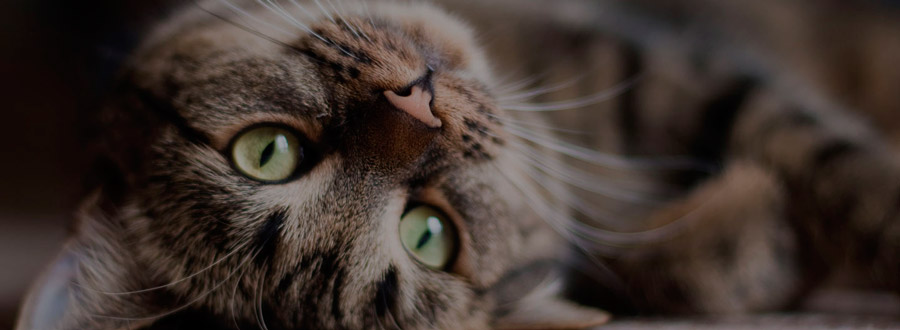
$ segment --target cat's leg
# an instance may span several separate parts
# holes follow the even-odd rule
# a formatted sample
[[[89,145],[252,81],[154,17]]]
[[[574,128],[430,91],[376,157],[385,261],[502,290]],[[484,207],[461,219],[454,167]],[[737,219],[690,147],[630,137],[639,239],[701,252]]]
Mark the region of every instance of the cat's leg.
[[[620,285],[638,308],[652,311],[739,313],[788,307],[837,265],[854,264],[868,274],[876,283],[897,290],[900,277],[900,166],[893,152],[867,128],[842,112],[822,110],[814,106],[799,106],[766,92],[752,94],[736,113],[724,152],[727,165],[721,173],[703,182],[686,197],[661,209],[652,216],[657,225],[680,222],[685,224],[668,239],[628,249],[608,261],[620,280]]]
[[[618,311],[624,307],[616,304],[628,304],[625,310],[635,308],[639,311],[686,313],[702,312],[717,313],[735,313],[782,308],[792,303],[812,284],[809,271],[816,267],[807,258],[801,246],[806,244],[786,219],[786,191],[776,176],[762,167],[747,161],[735,161],[721,173],[694,190],[689,196],[654,213],[652,221],[660,225],[681,222],[669,237],[658,242],[628,249],[606,260],[618,278],[614,292],[620,295],[616,301],[603,303],[603,307]]]
[[[783,183],[787,197],[787,215],[811,245],[814,254],[821,257],[831,265],[849,264],[857,267],[875,283],[896,291],[900,288],[900,162],[895,151],[887,145],[871,130],[844,112],[827,109],[827,105],[811,105],[799,106],[785,103],[776,96],[762,94],[756,97],[746,112],[738,120],[731,138],[731,153],[754,158],[774,172]]]

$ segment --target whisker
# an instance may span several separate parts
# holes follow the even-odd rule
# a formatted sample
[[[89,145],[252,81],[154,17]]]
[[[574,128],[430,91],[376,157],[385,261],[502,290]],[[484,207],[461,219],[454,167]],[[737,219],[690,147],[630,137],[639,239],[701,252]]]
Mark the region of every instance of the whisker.
[[[612,182],[607,178],[590,173],[561,162],[545,157],[536,154],[535,150],[531,150],[525,145],[510,141],[515,149],[523,155],[519,156],[523,162],[530,164],[537,169],[573,186],[580,188],[586,191],[592,192],[623,201],[627,201],[637,203],[647,203],[658,204],[666,198],[648,198],[655,192],[630,190],[625,187],[620,185],[617,189],[607,188],[603,186]],[[627,192],[631,194],[622,194],[620,191]]]
[[[367,20],[372,28],[377,30],[377,28],[374,22],[374,19],[372,14],[366,1],[367,0],[360,0],[360,1],[363,6],[363,10],[367,19]]]
[[[632,237],[633,233],[621,233],[589,226],[561,211],[553,209],[542,202],[541,198],[535,196],[533,192],[527,191],[521,189],[526,198],[529,202],[529,206],[533,207],[537,213],[546,219],[556,223],[573,241],[583,246],[583,244],[590,244],[591,251],[598,250],[608,251],[612,247],[621,247],[630,245],[641,244],[640,236]],[[536,182],[552,193],[560,193],[560,189],[554,189],[549,185],[540,183],[544,181],[533,175],[533,173],[525,172]]]
[[[570,134],[585,135],[593,135],[597,132],[591,132],[572,129],[558,127],[549,125],[542,123],[537,123],[524,120],[520,120],[509,118],[504,116],[500,116],[490,113],[485,113],[486,116],[493,118],[502,123],[507,124],[511,124],[515,125],[526,126],[553,131]]]
[[[538,87],[522,91],[515,94],[502,96],[497,98],[497,102],[503,103],[507,101],[526,99],[536,96],[542,95],[561,90],[568,88],[574,85],[584,79],[585,73],[557,84],[543,87]]]
[[[329,0],[328,1],[328,5],[333,9],[335,14],[337,15],[339,19],[343,24],[345,26],[355,35],[358,39],[363,37],[359,34],[359,33],[356,28],[351,25],[347,20],[342,13],[335,5],[333,1]]]
[[[288,44],[250,26],[245,24],[240,23],[225,16],[203,7],[198,0],[194,0],[194,3],[202,10],[210,15],[230,24],[258,37],[284,48],[306,57],[311,61],[322,62],[322,60],[310,56],[292,45]]]
[[[315,32],[307,25],[299,21],[276,2],[273,0],[255,0],[266,8],[282,17],[285,20],[303,31],[312,35],[321,41],[331,45],[338,49],[344,54],[358,60],[358,57],[341,46]]]
[[[531,187],[523,187],[526,183],[509,176],[508,170],[501,169],[494,162],[492,164],[498,172],[517,190],[525,196],[528,206],[545,220],[550,227],[570,243],[581,249],[588,251],[587,247],[583,246],[584,241],[575,235],[575,231],[568,227],[566,223],[573,220],[566,215],[560,215],[561,211],[552,211],[552,208],[546,205],[544,200],[538,197],[534,196],[535,189]],[[599,250],[609,251],[609,247],[600,245],[593,247],[590,251]],[[549,188],[545,184],[538,182],[534,182],[546,188]],[[619,236],[614,236],[615,240],[619,240]]]
[[[314,20],[317,19],[317,16],[313,14],[313,13],[304,6],[303,6],[295,0],[288,0],[297,8],[310,19]]]
[[[316,33],[306,24],[298,20],[274,0],[255,0],[260,4],[274,13],[278,15],[283,19],[294,26],[298,28],[302,31],[308,33],[312,35],[323,42],[329,43],[331,42],[320,35]]]
[[[615,218],[608,212],[603,212],[605,215],[600,215],[600,211],[586,204],[582,199],[568,191],[556,185],[547,184],[547,181],[552,181],[552,179],[534,170],[525,168],[524,171],[527,175],[544,189],[554,196],[565,196],[565,198],[557,198],[560,202],[598,222],[605,223],[615,222],[611,219]]]
[[[655,158],[651,159],[631,157],[624,157],[601,152],[530,132],[513,124],[504,125],[505,131],[525,140],[532,142],[559,153],[577,159],[593,164],[622,169],[633,170],[660,169],[688,169],[705,172],[711,172],[713,169],[708,165],[703,164],[697,161],[693,161],[679,158]]]
[[[247,265],[249,261],[254,259],[262,252],[263,248],[257,248],[254,253],[241,261],[235,269],[228,273],[226,277],[217,283],[210,289],[202,293],[197,297],[178,307],[167,312],[147,317],[120,317],[116,316],[91,314],[94,317],[118,320],[129,321],[158,319],[176,313],[185,309],[196,303],[218,289],[232,278],[240,270],[242,275],[243,273],[242,269]],[[265,246],[274,234],[268,236],[261,246]],[[248,239],[246,242],[250,242]]]
[[[174,314],[185,309],[198,302],[216,290],[229,280],[251,260],[259,253],[259,249],[254,255],[247,258],[238,265],[238,267],[227,275],[223,280],[218,282],[210,289],[186,303],[167,312],[151,316],[143,317],[123,317],[106,315],[90,314],[94,317],[126,321],[133,321],[157,319]]]
[[[232,316],[232,321],[235,326],[238,330],[241,330],[241,328],[237,321],[237,316],[235,310],[235,301],[237,290],[240,285],[244,275],[248,268],[244,268],[235,280],[235,285],[232,291],[231,300],[229,303]]]
[[[346,13],[354,15],[359,16],[361,13],[358,7],[354,7],[353,10],[347,10],[346,3],[347,0],[336,0],[340,10]],[[365,31],[363,30],[361,25],[357,22],[355,23],[347,21],[349,25],[350,23],[367,41],[372,42],[372,41]],[[364,1],[366,0],[361,0]]]
[[[260,283],[257,284],[259,291],[257,295],[258,305],[257,303],[257,308],[255,308],[257,316],[257,322],[262,330],[268,330],[265,320],[262,305],[262,301],[264,285],[266,280],[266,276],[268,273],[267,269],[263,274],[263,275],[260,279]]]
[[[314,0],[314,2],[318,7],[322,13],[328,17],[328,18],[332,23],[337,24],[334,18],[329,11],[324,8],[319,0]]]
[[[193,278],[204,273],[235,254],[242,251],[242,249],[248,246],[248,242],[233,248],[233,250],[205,267],[196,272],[182,278],[171,282],[167,284],[157,286],[149,288],[131,291],[117,292],[112,292],[99,290],[81,285],[80,283],[72,283],[75,285],[86,290],[106,295],[116,296],[119,295],[128,295],[145,293],[168,288]]]
[[[561,236],[571,243],[573,248],[580,252],[590,264],[600,270],[599,275],[607,280],[602,284],[614,284],[614,289],[622,290],[621,288],[625,287],[621,278],[601,261],[595,254],[599,251],[605,251],[609,255],[617,254],[607,248],[595,249],[591,251],[582,243],[577,240],[566,230],[555,223],[556,219],[544,217],[545,221]],[[498,165],[494,164],[495,169],[500,172],[505,180],[510,183],[518,190],[526,194],[523,190],[527,190],[530,188],[521,186],[526,183],[514,178],[510,178],[508,172],[500,168]],[[537,203],[529,203],[529,207],[536,211],[535,207],[540,204],[544,203],[543,199],[537,199]],[[596,273],[589,271],[585,270],[588,273]],[[575,259],[580,261],[585,259]]]
[[[373,41],[370,37],[365,31],[362,27],[362,26],[358,24],[353,24],[360,33],[369,43],[373,43]],[[367,8],[368,10],[368,8],[366,4],[366,0],[359,0],[361,5],[362,5],[364,10],[363,10],[361,14],[358,9],[356,13],[358,15],[369,15]]]
[[[368,35],[365,30],[363,30],[361,25],[357,24],[353,24],[353,26],[357,28],[356,29],[368,42],[372,42],[372,38],[371,40]],[[345,11],[343,12],[347,12],[347,7],[344,7],[344,2],[341,1],[347,1],[345,0],[337,0],[338,2],[338,6],[339,6]],[[358,16],[362,14],[361,13],[357,7],[352,13],[353,14]],[[359,0],[361,4],[361,5],[365,6],[365,0]]]
[[[583,97],[565,101],[552,102],[533,104],[501,104],[501,107],[506,110],[519,111],[556,111],[576,109],[581,108],[610,100],[622,94],[630,89],[640,80],[641,76],[636,76],[612,87],[597,93]]]
[[[566,205],[573,210],[587,217],[593,223],[602,224],[608,226],[615,226],[619,227],[629,225],[630,218],[624,218],[606,210],[598,209],[577,195],[573,194],[555,185],[542,184],[546,190],[555,196],[567,196],[564,198],[559,198],[560,202]],[[537,171],[525,169],[527,175],[537,182],[544,183],[547,181],[554,181],[552,178]],[[573,221],[582,221],[577,219],[573,219]]]
[[[492,88],[493,92],[498,95],[502,95],[514,92],[521,89],[528,87],[539,81],[549,73],[545,73],[547,72],[539,74],[534,74],[528,77],[523,78],[509,83],[496,86]]]
[[[271,29],[281,33],[287,36],[292,36],[293,34],[276,26],[258,18],[245,10],[235,5],[231,2],[227,0],[218,0],[234,12],[257,23],[261,24]],[[207,12],[226,21],[233,22],[233,21],[227,19],[220,15],[215,13],[211,10],[203,7],[203,5],[200,0],[193,0],[198,7]],[[245,30],[251,30],[259,34],[263,34],[260,32],[255,29],[250,28],[242,24],[233,23],[233,24],[246,27]]]

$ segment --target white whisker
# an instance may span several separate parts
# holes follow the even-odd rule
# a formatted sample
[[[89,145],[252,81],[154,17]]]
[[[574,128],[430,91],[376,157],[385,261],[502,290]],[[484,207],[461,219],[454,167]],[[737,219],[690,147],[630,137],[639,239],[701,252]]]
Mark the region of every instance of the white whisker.
[[[521,91],[516,94],[506,95],[497,98],[497,102],[503,103],[509,101],[520,100],[542,95],[561,90],[571,87],[580,81],[584,78],[584,74],[577,76],[566,81],[553,85],[542,87],[533,88],[528,90]]]
[[[590,132],[558,127],[549,125],[542,123],[537,123],[523,120],[519,120],[493,114],[489,113],[486,113],[487,116],[495,119],[505,124],[510,124],[524,126],[528,126],[547,130],[554,131],[571,134],[586,135],[593,135],[597,133],[593,132]]]
[[[318,17],[305,7],[303,6],[295,0],[289,0],[290,2],[311,20],[316,20]]]
[[[334,18],[328,10],[324,8],[324,7],[319,0],[314,0],[314,2],[318,7],[322,13],[328,17],[328,18],[332,23],[337,24]]]
[[[630,157],[624,157],[601,152],[530,132],[528,130],[513,124],[507,124],[503,126],[507,132],[526,140],[567,156],[593,164],[615,168],[631,170],[652,169],[690,169],[700,171],[710,171],[709,166],[694,161],[676,158],[661,158],[649,159]]]
[[[255,0],[259,3],[274,13],[278,15],[283,19],[294,26],[298,28],[302,31],[310,34],[322,41],[327,43],[329,41],[324,38],[318,34],[311,30],[311,28],[306,24],[298,20],[274,0]]]
[[[342,53],[355,59],[358,59],[358,57],[341,46],[322,36],[315,32],[307,25],[299,21],[274,0],[255,0],[266,8],[282,17],[285,20],[303,31],[312,35],[321,41],[331,45],[339,49]]]
[[[615,248],[620,248],[645,244],[658,241],[668,235],[659,235],[671,232],[656,231],[656,229],[637,232],[617,232],[588,225],[559,210],[554,210],[545,203],[532,191],[521,189],[529,202],[530,206],[534,207],[536,212],[549,220],[554,221],[574,239],[590,251],[616,252]],[[554,195],[563,198],[572,198],[567,194],[547,184],[540,184],[544,180],[526,172],[534,180]]]
[[[368,35],[362,28],[362,26],[356,23],[353,23],[345,19],[346,24],[352,25],[356,32],[369,42],[372,43],[372,39]],[[353,12],[349,12],[342,1],[346,0],[337,0],[341,10],[346,13],[348,12],[357,16],[361,13],[357,7]],[[363,7],[365,0],[361,0]]]
[[[367,19],[367,20],[372,28],[377,30],[377,28],[374,22],[374,19],[366,0],[360,0],[360,1],[363,6],[363,11]]]
[[[603,91],[590,95],[572,100],[534,104],[501,104],[501,107],[506,110],[519,111],[556,111],[576,109],[581,108],[610,100],[620,95],[633,87],[640,77],[638,76],[627,80]]]
[[[83,286],[78,283],[72,283],[82,288],[94,292],[106,295],[127,295],[144,293],[167,288],[191,279],[202,274],[237,253],[242,251],[243,248],[247,247],[250,243],[244,243],[233,248],[233,250],[205,267],[189,275],[163,285],[138,290],[121,292],[109,292]]]
[[[659,198],[650,199],[651,193],[647,192],[639,192],[629,191],[620,186],[615,188],[607,186],[610,182],[588,172],[581,171],[573,167],[549,160],[522,148],[516,149],[528,156],[520,157],[522,161],[563,182],[581,189],[608,197],[627,202],[645,204],[657,204],[661,203],[663,199]]]
[[[539,81],[547,74],[545,73],[543,74],[535,74],[528,77],[517,80],[509,83],[496,86],[491,90],[498,95],[503,95],[517,91],[530,86]]]
[[[254,254],[246,258],[232,271],[222,280],[217,283],[210,289],[197,296],[197,297],[180,306],[166,312],[152,316],[142,317],[125,317],[106,315],[91,314],[92,317],[111,319],[115,320],[132,321],[158,319],[181,311],[189,307],[198,302],[216,290],[229,280],[251,260],[260,252],[258,251]]]
[[[494,165],[498,172],[521,193],[523,194],[527,202],[526,204],[540,216],[560,235],[572,244],[580,248],[587,248],[582,245],[584,240],[574,234],[576,233],[568,224],[568,223],[577,221],[557,210],[554,211],[551,207],[547,206],[545,201],[542,198],[535,196],[537,190],[532,187],[523,187],[526,183],[510,177],[507,171],[499,168],[495,163]],[[607,246],[600,245],[592,247],[591,251],[603,250],[608,251],[611,249]],[[603,240],[603,242],[610,242],[620,240],[619,236],[610,235],[611,241]],[[549,188],[546,184],[535,182],[545,188]]]
[[[260,283],[256,284],[259,288],[257,295],[257,308],[255,308],[256,313],[257,317],[257,322],[262,330],[268,330],[265,320],[262,305],[262,299],[264,291],[264,285],[266,280],[266,276],[268,273],[267,269],[263,274],[260,279]]]
[[[229,303],[232,316],[232,321],[237,329],[242,330],[241,329],[237,321],[237,317],[234,306],[235,304],[235,299],[237,292],[237,290],[241,283],[242,278],[247,270],[247,268],[244,268],[235,280],[235,285],[232,291],[231,300]]]
[[[351,25],[349,21],[345,18],[342,12],[335,6],[333,1],[329,0],[328,0],[328,4],[334,11],[334,12],[338,17],[345,27],[346,26],[358,39],[363,37],[359,34],[359,33],[356,28]]]
[[[242,16],[242,17],[250,19],[252,21],[265,26],[272,30],[279,32],[287,36],[293,36],[293,34],[270,23],[260,19],[241,8],[235,5],[231,2],[227,0],[218,0],[234,12]],[[202,3],[198,2],[198,6],[202,8]],[[212,13],[213,10],[204,8],[206,10]]]

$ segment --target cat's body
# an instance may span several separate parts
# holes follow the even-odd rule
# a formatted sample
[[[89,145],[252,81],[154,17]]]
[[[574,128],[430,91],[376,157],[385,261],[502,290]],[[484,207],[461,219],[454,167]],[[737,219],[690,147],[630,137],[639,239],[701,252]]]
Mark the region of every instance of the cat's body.
[[[343,328],[577,327],[603,323],[607,314],[560,299],[561,290],[585,304],[666,312],[751,312],[788,307],[831,269],[849,265],[875,284],[894,291],[900,283],[900,164],[887,141],[874,129],[783,75],[778,62],[729,41],[730,32],[712,36],[659,23],[629,2],[548,1],[531,3],[456,1],[439,4],[339,1],[237,3],[215,1],[187,6],[152,35],[131,62],[104,118],[109,134],[101,148],[108,179],[85,203],[69,245],[29,299],[20,321],[21,328]],[[243,167],[237,152],[244,136],[260,127],[281,130],[300,141],[296,169],[271,180]],[[437,210],[457,235],[441,266],[431,267],[398,236],[398,223],[421,204]],[[274,152],[268,146],[255,161],[261,168]],[[467,24],[447,15],[441,7],[465,17]],[[890,97],[872,103],[890,107]]]

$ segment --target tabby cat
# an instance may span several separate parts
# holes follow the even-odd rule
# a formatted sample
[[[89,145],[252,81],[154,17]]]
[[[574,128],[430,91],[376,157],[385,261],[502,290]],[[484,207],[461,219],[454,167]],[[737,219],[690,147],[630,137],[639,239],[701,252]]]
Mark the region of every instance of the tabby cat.
[[[83,203],[66,246],[32,291],[21,313],[18,329],[578,328],[603,324],[610,316],[602,310],[671,313],[749,313],[790,307],[832,270],[844,267],[858,270],[871,283],[892,291],[900,288],[900,162],[882,134],[830,99],[830,90],[800,83],[804,68],[790,68],[734,38],[741,30],[725,20],[698,27],[689,9],[660,16],[643,1],[450,1],[445,3],[341,0],[218,0],[186,4],[151,33],[126,67],[101,119],[104,135],[96,150],[103,179]],[[768,8],[776,1],[746,2],[733,7]],[[723,9],[706,2],[707,17]],[[679,1],[688,9],[703,1]]]

